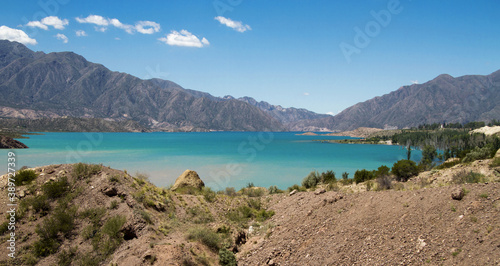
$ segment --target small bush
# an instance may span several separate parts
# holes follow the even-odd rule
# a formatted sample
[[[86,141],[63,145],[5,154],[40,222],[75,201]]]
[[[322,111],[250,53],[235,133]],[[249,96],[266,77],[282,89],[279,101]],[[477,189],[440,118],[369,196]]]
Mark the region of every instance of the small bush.
[[[28,185],[31,184],[32,181],[36,179],[38,175],[36,173],[34,170],[21,170],[16,173],[14,182],[16,186]]]
[[[456,165],[461,163],[461,160],[459,159],[455,159],[457,160],[453,160],[451,161],[445,162],[435,167],[435,169],[443,169],[450,168]]]
[[[221,248],[219,251],[219,259],[220,265],[227,266],[237,266],[237,262],[234,253],[233,253],[225,248]]]
[[[320,184],[321,179],[321,175],[316,171],[311,171],[308,176],[304,178],[301,185],[308,189],[316,187],[319,182]]]
[[[389,175],[390,171],[390,168],[385,165],[381,165],[375,172],[375,177],[377,178],[382,176],[386,176]]]
[[[196,207],[188,208],[186,211],[189,216],[191,221],[197,224],[209,223],[213,221],[214,221],[214,219],[210,212],[208,210],[204,210],[198,206],[194,206]]]
[[[246,187],[248,188],[252,188],[256,186],[253,184],[255,183],[252,182],[248,183]]]
[[[327,184],[331,183],[336,182],[336,179],[335,172],[330,170],[329,171],[323,172],[321,175],[321,179],[324,184]]]
[[[343,172],[342,174],[342,178],[343,180],[347,180],[349,175],[349,173],[347,172]]]
[[[68,180],[66,176],[62,176],[58,181],[50,181],[42,185],[42,190],[47,197],[51,199],[59,198],[60,197],[67,193],[69,189],[69,184]]]
[[[0,235],[3,235],[8,231],[9,221],[6,221],[0,225]]]
[[[68,250],[64,250],[58,254],[58,265],[61,266],[70,266],[72,261],[73,261],[77,254],[77,247],[73,247],[75,248],[71,248]]]
[[[227,196],[231,196],[232,197],[236,196],[236,191],[234,187],[226,187],[225,189],[225,193]]]
[[[477,183],[484,182],[484,175],[472,171],[468,172],[467,172],[463,170],[454,174],[452,178],[452,182],[457,184],[472,183]]]
[[[147,211],[143,210],[139,210],[138,212],[144,220],[145,221],[149,224],[153,224],[153,222],[151,216]]]
[[[80,217],[89,219],[92,224],[97,227],[99,227],[101,223],[101,220],[104,216],[106,212],[106,209],[102,207],[98,207],[100,208],[89,208],[79,213]]]
[[[72,176],[77,179],[82,179],[89,178],[89,177],[98,173],[102,170],[102,165],[90,164],[80,163],[78,163],[73,166],[73,169]]]
[[[486,159],[491,157],[491,148],[489,147],[481,147],[483,148],[476,147],[475,149],[466,154],[462,161],[465,163],[472,162],[476,160]]]
[[[209,248],[214,251],[218,251],[221,247],[221,239],[218,234],[211,230],[205,227],[196,227],[191,229],[190,229],[187,236],[188,240],[197,241],[201,242],[203,244]]]
[[[392,187],[392,181],[390,177],[391,176],[386,175],[382,175],[376,179],[376,181],[378,185],[378,190],[384,190],[391,189]]]
[[[397,181],[404,182],[406,182],[410,177],[418,175],[418,168],[415,162],[410,160],[400,160],[394,164],[392,168],[392,172],[395,176]]]
[[[361,169],[363,170],[357,170],[354,175],[353,181],[358,184],[369,180],[374,179],[375,176],[373,172],[365,169]]]
[[[370,180],[366,182],[366,191],[370,191],[371,190],[373,186],[373,182]]]
[[[106,222],[103,226],[101,230],[102,233],[106,234],[110,237],[115,239],[119,239],[122,238],[122,233],[121,235],[120,231],[122,227],[126,222],[126,218],[125,217],[120,215],[116,215],[107,220]]]
[[[294,185],[290,187],[287,189],[289,193],[290,192],[294,190],[300,191],[303,192],[301,191],[306,191],[306,188],[302,186],[300,186],[296,184],[294,184]]]
[[[278,186],[270,186],[268,190],[269,192],[269,194],[275,194],[282,193],[284,192],[276,187]]]
[[[500,166],[500,157],[495,157],[492,161],[490,165],[492,167],[496,167]]]
[[[116,200],[112,200],[114,201],[111,201],[110,205],[110,209],[116,209],[118,206],[118,202]]]
[[[246,195],[249,197],[260,197],[264,195],[265,193],[265,189],[257,187],[249,187],[241,189],[241,193],[244,195]]]
[[[33,209],[36,213],[41,213],[42,216],[47,214],[50,210],[50,204],[46,195],[40,195],[31,199],[31,205]]]
[[[216,192],[211,189],[212,188],[207,187],[203,187],[202,189],[202,193],[204,198],[207,202],[214,202],[216,200],[217,196]]]

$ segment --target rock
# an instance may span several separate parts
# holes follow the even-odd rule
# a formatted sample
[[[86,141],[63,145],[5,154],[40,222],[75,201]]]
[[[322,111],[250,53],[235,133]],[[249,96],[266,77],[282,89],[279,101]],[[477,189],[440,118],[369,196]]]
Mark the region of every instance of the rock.
[[[248,230],[248,234],[252,234],[254,231],[253,226],[250,226]]]
[[[452,199],[457,200],[461,200],[464,196],[464,192],[462,188],[458,187],[457,187],[452,190],[451,195]]]
[[[289,195],[290,196],[291,196],[297,193],[297,190],[294,190],[290,192]]]
[[[187,187],[193,187],[199,189],[203,188],[204,187],[204,183],[200,178],[196,172],[188,169],[183,174],[177,178],[171,190],[176,190],[180,188]]]
[[[103,188],[103,193],[108,196],[111,197],[116,196],[118,193],[116,188],[114,187],[109,187],[104,189]]]
[[[343,198],[343,196],[337,193],[335,194],[331,197],[327,199],[324,199],[323,201],[324,203],[328,203],[330,204],[336,202],[341,199]]]
[[[160,202],[158,202],[154,205],[154,209],[160,212],[164,212],[166,209],[166,205]]]
[[[319,195],[324,193],[327,191],[323,188],[318,188],[314,193],[315,195]]]
[[[270,259],[267,264],[270,265],[276,265],[273,259]]]
[[[26,194],[24,190],[20,190],[18,194],[19,198],[23,198],[27,195]]]

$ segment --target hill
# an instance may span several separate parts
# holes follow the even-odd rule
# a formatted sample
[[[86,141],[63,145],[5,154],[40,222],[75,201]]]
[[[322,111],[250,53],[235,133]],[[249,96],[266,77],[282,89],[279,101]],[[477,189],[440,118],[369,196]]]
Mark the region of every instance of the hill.
[[[27,265],[105,265],[116,263],[120,265],[230,265],[237,260],[240,265],[390,264],[493,265],[500,263],[500,191],[498,158],[475,161],[469,164],[459,164],[447,169],[424,172],[404,183],[393,181],[393,189],[378,191],[376,185],[368,192],[366,183],[326,187],[329,191],[321,190],[286,194],[275,189],[245,188],[237,192],[230,188],[217,193],[205,188],[198,190],[189,187],[175,191],[156,187],[142,174],[130,175],[125,172],[98,165],[54,165],[34,168],[16,176],[16,187],[19,200],[16,208],[15,223],[16,259],[2,257],[0,264]],[[482,175],[486,183],[456,184],[456,176],[472,173]],[[0,247],[6,250],[10,240],[9,220],[0,221],[0,232],[4,240]],[[9,187],[7,175],[0,176],[0,187],[5,191]],[[9,213],[6,203],[0,209],[4,217]],[[0,201],[8,202],[7,193],[0,193]],[[452,198],[458,192],[462,192],[460,200]]]
[[[379,128],[392,127],[403,128],[432,123],[464,123],[472,121],[489,121],[500,118],[500,70],[488,75],[470,75],[454,78],[449,75],[443,74],[423,84],[416,84],[409,86],[404,86],[388,94],[359,103],[350,107],[333,117],[328,117],[314,120],[298,122],[292,125],[300,128],[309,127],[326,128],[339,131],[351,130],[361,127],[368,127]]]
[[[34,52],[19,43],[0,40],[0,92],[3,96],[0,100],[0,106],[12,113],[30,111],[32,118],[65,116],[89,118],[105,118],[117,121],[131,120],[136,121],[147,127],[159,130],[207,130],[264,131],[268,130],[279,131],[283,129],[281,123],[261,110],[247,103],[233,99],[224,101],[217,101],[210,97],[195,97],[193,93],[172,82],[154,79],[150,80],[143,80],[124,73],[114,72],[99,64],[89,62],[81,56],[71,52],[50,53]]]

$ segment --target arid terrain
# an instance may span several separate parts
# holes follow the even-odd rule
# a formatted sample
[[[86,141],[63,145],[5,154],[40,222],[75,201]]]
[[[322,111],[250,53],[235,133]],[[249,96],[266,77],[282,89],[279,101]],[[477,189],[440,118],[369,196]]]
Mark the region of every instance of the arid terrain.
[[[339,185],[326,191],[320,187],[307,192],[273,193],[263,188],[246,188],[238,192],[230,189],[217,193],[205,188],[200,191],[188,187],[174,191],[153,186],[144,175],[137,174],[133,177],[125,172],[98,165],[56,165],[34,168],[37,178],[29,185],[21,185],[17,187],[20,198],[16,223],[16,259],[8,258],[6,254],[0,259],[2,265],[219,265],[222,252],[233,251],[239,265],[413,265],[418,264],[441,265],[500,265],[500,167],[491,165],[492,159],[473,162],[467,165],[460,164],[447,169],[425,172],[405,183],[394,182],[391,190],[367,191],[365,183],[354,185]],[[455,176],[470,171],[482,174],[483,182],[471,184],[454,184]],[[0,212],[6,217],[7,208],[7,177],[1,176]],[[42,242],[48,228],[59,228],[52,235],[55,242]],[[1,248],[6,251],[11,231],[4,229]],[[46,252],[40,249],[40,243],[51,243],[53,250]],[[55,184],[61,185],[63,193],[54,193]],[[62,228],[62,221],[72,224],[71,228]],[[458,195],[459,200],[451,198],[453,193]],[[72,220],[61,213],[71,214]]]

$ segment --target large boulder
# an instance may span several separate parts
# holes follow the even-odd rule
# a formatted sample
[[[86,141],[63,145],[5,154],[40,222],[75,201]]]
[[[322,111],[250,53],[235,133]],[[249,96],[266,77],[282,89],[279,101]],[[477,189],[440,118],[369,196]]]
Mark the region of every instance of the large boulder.
[[[187,187],[192,187],[198,189],[202,189],[200,188],[204,187],[204,183],[200,178],[196,172],[188,169],[182,174],[177,178],[171,190],[176,190],[180,188]]]

